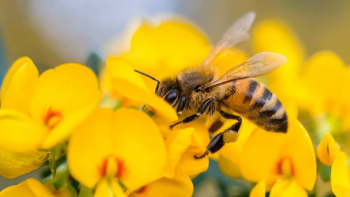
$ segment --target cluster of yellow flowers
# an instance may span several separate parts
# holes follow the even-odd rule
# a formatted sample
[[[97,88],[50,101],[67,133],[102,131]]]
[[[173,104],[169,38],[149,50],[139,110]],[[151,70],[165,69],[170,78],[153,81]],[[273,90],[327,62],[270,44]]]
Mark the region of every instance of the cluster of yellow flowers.
[[[13,64],[3,81],[1,90],[0,129],[0,174],[7,178],[15,178],[48,164],[53,175],[42,182],[31,178],[17,185],[9,187],[0,192],[0,197],[21,196],[134,196],[192,196],[194,188],[191,179],[208,169],[209,158],[195,159],[194,155],[203,153],[210,140],[208,128],[209,122],[203,119],[181,126],[171,131],[168,126],[178,119],[175,110],[168,104],[154,94],[155,82],[135,72],[134,68],[159,79],[172,76],[184,68],[199,65],[205,58],[212,46],[203,34],[187,22],[176,20],[167,20],[158,25],[142,24],[133,35],[129,50],[119,56],[108,57],[105,68],[100,77],[100,83],[93,71],[83,65],[71,63],[58,66],[43,72],[40,76],[34,63],[27,57],[20,58]],[[288,63],[264,78],[266,84],[281,100],[286,107],[290,122],[287,134],[266,132],[244,118],[238,142],[225,145],[219,152],[210,155],[210,159],[216,160],[224,174],[232,178],[243,178],[257,184],[251,189],[250,197],[263,197],[268,191],[270,196],[308,196],[308,193],[317,193],[315,186],[317,176],[317,169],[322,166],[331,166],[330,179],[332,191],[337,196],[350,196],[350,168],[348,168],[346,151],[350,142],[345,140],[341,146],[343,153],[330,133],[341,137],[349,135],[350,123],[350,92],[344,91],[350,84],[350,70],[337,55],[328,51],[319,52],[305,62],[305,53],[302,45],[288,26],[278,21],[271,20],[260,22],[254,29],[252,38],[253,52],[270,51],[281,53],[288,58]],[[234,48],[224,50],[215,61],[215,66],[222,72],[245,61],[248,56],[243,52]],[[298,115],[301,121],[308,121],[310,135],[297,119]],[[68,168],[57,165],[59,160],[66,157]],[[321,163],[317,164],[315,149],[312,142],[318,144],[317,155]],[[142,104],[146,104],[151,111],[138,110]]]

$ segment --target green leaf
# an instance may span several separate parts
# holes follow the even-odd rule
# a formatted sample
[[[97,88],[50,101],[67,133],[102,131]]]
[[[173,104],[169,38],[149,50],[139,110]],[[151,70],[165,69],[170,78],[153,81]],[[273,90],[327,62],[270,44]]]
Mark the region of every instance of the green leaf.
[[[51,172],[53,176],[54,178],[56,174],[56,169],[57,163],[56,161],[62,157],[65,153],[66,148],[66,144],[64,143],[62,143],[50,149],[48,161],[49,161],[49,165]]]
[[[100,65],[102,64],[102,60],[100,56],[97,53],[93,52],[91,53],[90,53],[86,62],[86,65],[92,69],[98,77],[100,70]]]
[[[50,152],[49,157],[49,166],[52,176],[55,177],[56,173],[56,165],[55,154],[54,152]]]
[[[331,171],[331,166],[327,166],[323,164],[320,164],[320,176],[323,181],[326,182],[330,181]]]
[[[78,197],[93,197],[93,189],[90,189],[82,185],[80,185],[80,191]]]
[[[69,170],[67,164],[68,163],[63,163],[57,168],[56,172],[56,176],[52,179],[52,183],[53,185],[56,189],[60,189],[60,188],[65,186],[68,185],[69,177],[70,175]]]

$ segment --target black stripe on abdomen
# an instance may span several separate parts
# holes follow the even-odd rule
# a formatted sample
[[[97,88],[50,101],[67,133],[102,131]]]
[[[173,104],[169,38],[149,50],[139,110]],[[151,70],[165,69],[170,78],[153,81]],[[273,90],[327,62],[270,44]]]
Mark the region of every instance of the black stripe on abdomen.
[[[265,87],[260,87],[265,89],[264,90],[262,97],[258,98],[249,109],[251,111],[259,108],[260,109],[271,99],[272,95],[272,93]]]
[[[257,117],[259,119],[264,119],[272,117],[282,106],[282,105],[278,99],[276,98],[275,97],[276,101],[276,102],[274,106],[269,109],[258,112]],[[264,109],[264,108],[265,107],[261,108]]]
[[[243,103],[249,103],[251,101],[258,86],[258,83],[254,80],[250,80],[250,83],[244,99]]]

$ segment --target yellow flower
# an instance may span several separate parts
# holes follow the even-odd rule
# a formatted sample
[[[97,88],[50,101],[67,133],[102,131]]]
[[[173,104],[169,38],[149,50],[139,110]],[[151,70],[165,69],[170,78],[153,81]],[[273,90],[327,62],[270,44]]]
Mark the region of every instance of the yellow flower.
[[[138,190],[143,186],[161,177],[161,173],[166,163],[166,151],[164,142],[160,132],[156,124],[144,113],[140,111],[132,109],[120,109],[114,112],[110,109],[103,108],[99,108],[80,126],[72,137],[69,143],[67,159],[70,171],[73,177],[88,188],[92,188],[97,185],[95,196],[103,196],[111,191],[117,196],[124,196],[123,190],[119,185],[118,181],[121,181],[129,193]]]
[[[344,152],[340,152],[336,157],[333,163],[331,171],[331,180],[332,190],[335,195],[339,197],[346,197],[350,195],[350,169],[348,165],[348,157]]]
[[[317,153],[318,157],[322,163],[328,166],[332,166],[331,169],[331,184],[333,193],[337,196],[341,197],[350,196],[350,168],[348,165],[348,156],[343,152],[341,152],[339,147],[330,133],[326,133],[323,138],[318,148],[317,149]]]
[[[307,196],[305,189],[312,190],[316,179],[316,159],[311,140],[307,132],[299,122],[294,118],[290,118],[289,130],[287,134],[283,134],[267,132],[259,128],[255,130],[249,138],[241,154],[240,166],[243,177],[248,180],[253,182],[266,181],[266,191],[271,190],[270,196],[290,195],[293,196]],[[262,188],[259,183],[257,187]]]
[[[30,178],[17,185],[11,186],[7,188],[6,188],[0,192],[0,197],[13,197],[17,196],[34,197],[72,197],[74,196],[69,189],[69,188],[65,187],[61,188],[62,189],[57,190],[51,185],[44,185],[35,179],[31,178]]]
[[[0,123],[1,147],[3,148],[20,151],[34,150],[40,148],[47,149],[55,145],[68,137],[74,127],[86,117],[90,111],[92,111],[99,101],[100,94],[96,77],[90,69],[82,65],[71,63],[58,66],[54,69],[49,69],[39,76],[37,69],[29,58],[23,58],[27,60],[20,67],[16,61],[6,77],[1,91],[3,96],[0,113]],[[12,74],[12,70],[17,67],[16,71]],[[22,57],[18,62],[23,61]]]
[[[209,163],[208,157],[201,159],[195,159],[193,155],[199,155],[205,152],[207,144],[209,143],[209,136],[208,132],[203,123],[195,122],[191,124],[186,126],[182,125],[177,128],[166,138],[165,142],[167,150],[167,163],[165,168],[163,172],[163,175],[168,178],[172,178],[178,165],[180,166],[185,173],[191,178],[195,178],[198,174],[207,170]]]
[[[100,93],[96,77],[90,69],[84,66],[72,63],[61,65],[53,69],[49,69],[39,76],[37,68],[29,58],[24,57],[17,60],[10,69],[5,77],[2,85],[1,94],[0,125],[0,158],[1,174],[9,178],[16,177],[39,167],[47,158],[47,151],[36,151],[39,149],[48,149],[65,140],[79,123],[88,116],[91,111],[97,106],[100,97]]]
[[[319,159],[324,165],[331,166],[338,153],[340,152],[340,148],[339,147],[335,141],[333,137],[330,133],[326,133],[322,139],[317,149],[317,155]]]

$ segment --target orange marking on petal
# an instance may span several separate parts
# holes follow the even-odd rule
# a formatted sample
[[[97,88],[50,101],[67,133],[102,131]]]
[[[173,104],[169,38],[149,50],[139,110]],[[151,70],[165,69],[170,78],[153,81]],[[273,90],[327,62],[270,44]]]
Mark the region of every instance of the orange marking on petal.
[[[50,130],[54,128],[60,121],[62,117],[62,113],[57,111],[52,110],[52,108],[50,107],[47,112],[44,118],[43,119],[44,124],[48,126]]]
[[[276,166],[275,173],[279,175],[288,176],[292,175],[293,176],[295,175],[295,171],[293,163],[291,158],[282,158],[277,162]]]
[[[124,162],[120,160],[116,159],[117,164],[118,166],[118,170],[116,175],[119,179],[120,178],[123,176],[125,169]]]
[[[102,164],[99,168],[100,173],[101,177],[104,177],[106,174],[107,169],[108,157],[107,157],[103,159]]]
[[[145,186],[141,187],[138,191],[137,189],[136,193],[141,194],[146,192],[147,188],[147,186]]]
[[[112,155],[109,155],[104,158],[101,165],[99,167],[101,178],[107,176],[112,177],[116,177],[121,178],[123,175],[125,169],[124,168],[124,163],[120,160]]]

